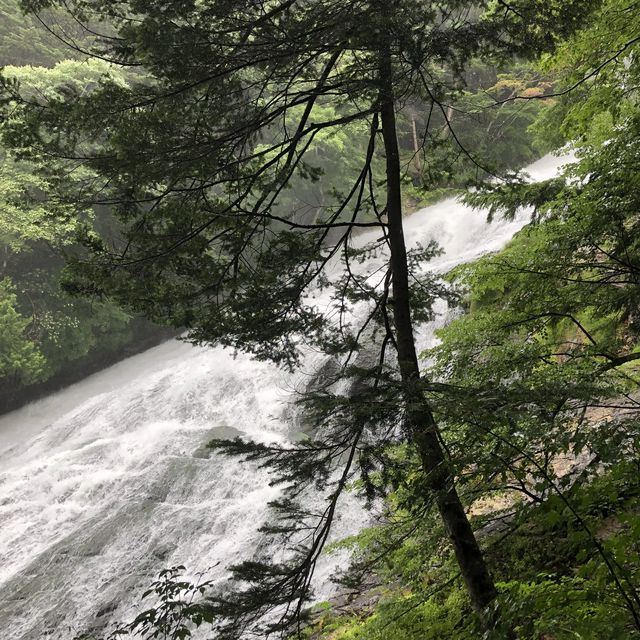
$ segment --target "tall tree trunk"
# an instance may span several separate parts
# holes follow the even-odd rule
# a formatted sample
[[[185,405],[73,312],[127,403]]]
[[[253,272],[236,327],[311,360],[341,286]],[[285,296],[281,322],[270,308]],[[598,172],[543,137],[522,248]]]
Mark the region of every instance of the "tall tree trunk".
[[[420,151],[420,148],[418,140],[417,129],[415,115],[412,115],[411,119],[412,125],[412,131],[413,143],[414,153],[417,157]]]
[[[415,112],[412,112],[411,117],[412,134],[414,155],[413,156],[413,165],[418,177],[421,178],[422,170],[421,148],[418,137],[416,121]],[[419,183],[423,181],[420,179]]]
[[[419,365],[415,346],[409,299],[408,267],[402,216],[400,159],[397,139],[390,49],[382,52],[380,65],[381,97],[380,112],[386,159],[388,232],[390,246],[393,295],[393,313],[398,351],[399,367],[405,393],[407,429],[417,448],[429,487],[433,494],[447,533],[452,545],[474,609],[480,614],[498,594],[456,489],[452,472],[443,451],[437,425],[429,405],[421,389]]]

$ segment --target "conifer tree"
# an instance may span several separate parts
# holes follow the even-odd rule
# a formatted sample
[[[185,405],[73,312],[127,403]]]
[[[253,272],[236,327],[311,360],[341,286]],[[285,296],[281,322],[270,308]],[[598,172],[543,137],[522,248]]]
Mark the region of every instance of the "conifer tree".
[[[384,452],[390,444],[407,443],[422,465],[422,495],[415,497],[439,511],[475,611],[483,617],[497,592],[462,503],[433,413],[424,393],[430,382],[421,376],[414,336],[416,322],[430,317],[432,300],[449,292],[422,267],[438,251],[434,245],[408,251],[403,233],[402,172],[395,116],[407,100],[419,98],[446,116],[447,101],[463,86],[464,63],[477,56],[485,60],[538,55],[578,26],[590,3],[574,0],[529,0],[464,2],[457,0],[181,0],[82,0],[59,3],[81,20],[107,23],[116,30],[100,34],[90,54],[130,69],[127,86],[104,79],[100,88],[87,96],[70,86],[62,99],[23,99],[14,83],[5,82],[4,141],[20,155],[65,158],[72,169],[89,166],[92,177],[70,187],[65,175],[58,171],[59,197],[83,210],[88,206],[110,206],[121,224],[121,237],[106,241],[88,229],[84,236],[86,252],[74,258],[69,288],[81,293],[108,295],[158,321],[188,328],[193,342],[225,344],[292,368],[299,362],[301,345],[311,345],[336,358],[336,371],[301,400],[314,430],[309,439],[287,449],[237,441],[213,443],[222,452],[257,459],[272,469],[285,489],[268,530],[289,540],[293,548],[280,564],[256,558],[235,568],[242,588],[219,596],[213,609],[220,621],[219,637],[235,637],[275,607],[279,613],[269,630],[289,629],[300,617],[315,565],[327,538],[341,493],[357,472],[370,496],[384,490],[385,478],[397,476]],[[351,125],[363,139],[353,138],[358,169],[319,207],[306,207],[287,194],[292,183],[323,179],[312,154],[320,139]],[[328,493],[327,508],[311,514],[303,488],[314,484]],[[354,243],[356,231],[375,229],[377,238],[363,248]],[[382,259],[373,273],[362,269],[362,258],[375,252]],[[316,291],[331,292],[329,310],[312,301]],[[30,0],[24,5],[35,13],[57,2]]]

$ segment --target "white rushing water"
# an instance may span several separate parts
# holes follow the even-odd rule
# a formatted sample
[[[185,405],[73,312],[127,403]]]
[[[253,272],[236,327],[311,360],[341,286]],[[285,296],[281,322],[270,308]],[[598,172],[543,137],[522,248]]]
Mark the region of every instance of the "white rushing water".
[[[69,639],[79,632],[110,619],[130,619],[130,606],[161,568],[185,564],[192,576],[204,571],[207,578],[224,579],[226,564],[251,555],[264,542],[256,530],[266,518],[266,503],[277,495],[263,471],[230,459],[208,458],[203,445],[210,439],[240,433],[260,442],[287,442],[296,432],[295,415],[288,403],[294,388],[301,388],[321,363],[320,356],[309,354],[300,373],[290,376],[267,364],[218,348],[199,348],[171,341],[122,362],[60,392],[0,418],[0,625],[5,640],[42,638]],[[487,224],[482,213],[474,212],[452,199],[414,213],[405,221],[408,245],[437,240],[446,252],[429,266],[440,272],[503,246],[527,219]],[[349,496],[343,502],[334,538],[357,530],[365,516]],[[548,156],[527,169],[535,180],[554,176],[561,161]],[[318,578],[320,593],[329,594],[327,575],[340,558],[325,561]],[[421,347],[433,341],[431,327],[421,330]]]

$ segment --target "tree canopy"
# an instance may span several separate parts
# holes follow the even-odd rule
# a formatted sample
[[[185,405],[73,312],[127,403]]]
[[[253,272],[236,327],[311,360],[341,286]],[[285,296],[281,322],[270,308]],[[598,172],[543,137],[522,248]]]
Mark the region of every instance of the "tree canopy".
[[[16,400],[33,398],[32,392],[80,371],[86,373],[86,366],[99,363],[102,357],[114,355],[126,344],[141,336],[136,332],[144,327],[150,334],[155,330],[147,323],[135,322],[111,301],[91,301],[74,298],[60,289],[60,278],[65,262],[65,254],[76,252],[78,235],[83,228],[100,228],[105,234],[112,225],[108,212],[70,206],[55,190],[59,176],[67,170],[64,160],[36,152],[21,156],[4,145],[0,155],[0,277],[11,292],[11,307],[24,321],[14,337],[27,344],[39,359],[37,375],[24,376],[4,369],[0,375],[0,405],[3,409],[16,406]],[[110,77],[114,83],[125,81],[115,68],[100,60],[79,61],[66,60],[51,67],[5,66],[3,79],[9,85],[20,86],[24,99],[60,100],[71,90],[87,94],[97,87],[101,78]],[[90,171],[78,168],[68,180],[73,186],[91,177]],[[0,358],[11,360],[12,349],[7,341],[0,349]]]

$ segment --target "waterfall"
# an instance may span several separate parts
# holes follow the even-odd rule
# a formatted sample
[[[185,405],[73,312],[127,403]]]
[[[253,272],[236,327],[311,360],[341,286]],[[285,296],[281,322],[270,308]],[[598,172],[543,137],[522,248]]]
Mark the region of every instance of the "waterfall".
[[[175,340],[128,359],[25,408],[0,417],[0,623],[7,640],[50,638],[67,640],[90,627],[131,618],[131,606],[161,568],[186,565],[190,576],[204,574],[209,579],[224,581],[228,564],[247,557],[267,543],[256,529],[266,520],[266,503],[277,496],[278,489],[269,486],[267,474],[253,465],[215,456],[210,458],[204,444],[212,438],[239,434],[263,443],[286,442],[296,435],[295,417],[289,404],[293,390],[302,387],[323,363],[320,354],[308,354],[300,371],[290,375],[273,366],[224,349],[195,347]],[[451,199],[417,212],[405,220],[408,245],[437,240],[446,252],[427,267],[440,272],[503,246],[526,221],[526,211],[518,220],[487,224],[483,215]],[[367,517],[352,495],[343,498],[333,538],[338,539],[362,527]],[[554,176],[563,161],[549,156],[527,168],[534,180]],[[331,593],[328,577],[339,558],[327,557],[315,576],[321,598]],[[443,324],[447,305],[441,303],[439,319],[419,331],[420,348],[433,344],[433,329]],[[359,244],[376,237],[373,232],[359,235]]]

